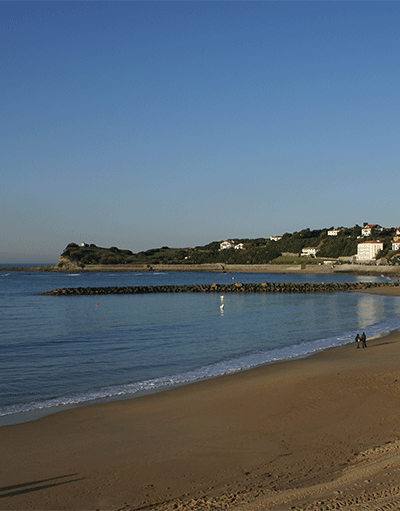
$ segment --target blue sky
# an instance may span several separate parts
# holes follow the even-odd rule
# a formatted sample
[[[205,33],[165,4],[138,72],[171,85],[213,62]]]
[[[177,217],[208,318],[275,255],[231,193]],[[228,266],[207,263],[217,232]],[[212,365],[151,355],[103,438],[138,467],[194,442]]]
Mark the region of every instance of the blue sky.
[[[400,103],[400,2],[215,2],[211,1],[151,2],[2,2],[0,8],[0,87],[1,97],[0,150],[1,172],[0,197],[0,262],[55,262],[68,242],[85,242],[130,249],[135,252],[161,246],[189,247],[229,238],[259,238],[310,228],[349,226],[366,222],[398,227]]]

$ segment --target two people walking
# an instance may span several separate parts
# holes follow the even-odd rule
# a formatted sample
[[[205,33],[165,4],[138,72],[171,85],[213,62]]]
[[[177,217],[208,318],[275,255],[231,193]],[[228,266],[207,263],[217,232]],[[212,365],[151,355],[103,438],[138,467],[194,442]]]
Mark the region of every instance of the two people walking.
[[[366,335],[364,331],[361,335],[361,338],[357,333],[355,340],[357,345],[357,349],[361,348],[360,347],[360,343],[362,348],[367,348],[366,337]]]

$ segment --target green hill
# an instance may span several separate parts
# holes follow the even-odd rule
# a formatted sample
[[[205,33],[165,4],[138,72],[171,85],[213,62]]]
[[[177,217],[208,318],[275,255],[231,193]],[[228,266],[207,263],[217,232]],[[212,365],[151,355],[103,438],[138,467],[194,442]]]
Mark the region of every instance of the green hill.
[[[328,229],[315,230],[305,229],[299,232],[285,233],[279,241],[273,241],[267,238],[249,239],[235,239],[235,244],[243,244],[243,248],[239,249],[231,248],[220,250],[220,241],[215,241],[204,246],[199,246],[192,248],[170,248],[166,246],[137,253],[115,247],[107,248],[98,247],[94,244],[81,246],[71,243],[67,246],[60,257],[58,266],[62,267],[69,263],[82,268],[89,265],[110,265],[193,264],[217,263],[234,264],[291,264],[299,262],[298,258],[304,248],[311,247],[318,248],[317,257],[308,258],[302,257],[301,262],[313,263],[318,264],[322,258],[335,258],[355,255],[357,251],[357,245],[361,240],[361,227],[357,226],[351,228],[342,228],[336,236],[328,236]],[[384,244],[384,251],[379,255],[394,255],[391,251],[391,243],[394,233],[394,229],[387,229],[382,232],[373,232],[367,239],[380,239]]]

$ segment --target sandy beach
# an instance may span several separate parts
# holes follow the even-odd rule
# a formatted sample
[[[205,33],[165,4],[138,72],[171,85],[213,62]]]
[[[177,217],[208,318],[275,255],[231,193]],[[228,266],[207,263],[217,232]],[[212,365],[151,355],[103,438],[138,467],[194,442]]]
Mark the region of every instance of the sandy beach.
[[[245,511],[268,510],[326,510],[331,509],[362,510],[400,509],[400,372],[398,363],[400,355],[400,332],[369,341],[367,349],[357,350],[354,345],[324,351],[304,359],[274,364],[144,397],[71,409],[32,422],[0,428],[1,475],[0,510],[135,510],[144,509],[167,510],[181,509],[208,510],[228,508]],[[390,293],[400,296],[399,289],[389,289]],[[383,293],[389,290],[376,289],[374,293]]]

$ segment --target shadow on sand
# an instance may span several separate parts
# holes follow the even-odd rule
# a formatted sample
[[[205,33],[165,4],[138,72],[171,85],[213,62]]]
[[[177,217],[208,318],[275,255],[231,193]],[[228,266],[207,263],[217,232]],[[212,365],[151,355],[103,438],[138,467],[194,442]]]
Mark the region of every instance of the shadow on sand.
[[[33,481],[0,488],[0,498],[11,497],[28,493],[38,491],[45,489],[75,482],[82,480],[86,478],[76,478],[77,474],[76,473],[43,480]],[[59,481],[57,482],[50,482],[52,481]]]

